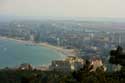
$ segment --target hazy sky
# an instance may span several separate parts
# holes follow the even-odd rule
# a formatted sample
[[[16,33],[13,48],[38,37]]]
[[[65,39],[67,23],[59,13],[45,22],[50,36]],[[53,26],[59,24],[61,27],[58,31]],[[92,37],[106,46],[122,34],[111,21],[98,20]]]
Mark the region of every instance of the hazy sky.
[[[121,17],[125,17],[125,0],[0,0],[0,15],[8,15],[25,16],[48,16],[65,17],[63,16],[70,17],[117,17],[117,18]]]

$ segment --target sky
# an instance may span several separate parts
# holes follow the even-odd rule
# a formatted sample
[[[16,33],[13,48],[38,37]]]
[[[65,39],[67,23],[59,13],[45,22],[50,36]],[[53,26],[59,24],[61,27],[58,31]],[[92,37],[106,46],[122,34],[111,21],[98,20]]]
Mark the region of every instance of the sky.
[[[18,16],[33,16],[42,17],[46,16],[59,17],[90,17],[88,18],[95,17],[104,17],[121,18],[125,18],[125,0],[0,0],[0,15],[9,16],[7,15]]]

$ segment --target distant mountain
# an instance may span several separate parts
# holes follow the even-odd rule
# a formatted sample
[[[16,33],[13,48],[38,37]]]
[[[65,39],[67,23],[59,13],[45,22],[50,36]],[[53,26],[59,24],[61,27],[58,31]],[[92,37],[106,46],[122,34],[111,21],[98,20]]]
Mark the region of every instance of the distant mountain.
[[[87,18],[71,17],[48,17],[50,16],[41,17],[33,16],[35,17],[27,16],[21,16],[5,15],[0,15],[0,22],[5,22],[14,21],[18,21],[16,22],[21,21],[27,23],[35,23],[33,22],[39,23],[41,21],[45,23],[45,22],[47,23],[49,22],[51,24],[55,23],[61,27],[60,23],[61,24],[64,24],[66,28],[67,27],[71,26],[70,27],[72,28],[74,27],[77,28],[75,27],[79,28],[77,27],[81,28],[92,29],[103,31],[103,30],[106,31],[120,31],[125,32],[125,19],[123,18]]]
[[[0,15],[0,22],[6,22],[11,21],[17,18],[15,16],[7,15]]]

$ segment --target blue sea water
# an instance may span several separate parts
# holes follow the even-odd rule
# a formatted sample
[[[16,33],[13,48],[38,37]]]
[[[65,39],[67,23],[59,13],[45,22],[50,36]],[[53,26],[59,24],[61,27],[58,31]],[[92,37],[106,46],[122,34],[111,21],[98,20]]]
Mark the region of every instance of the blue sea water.
[[[54,50],[43,46],[33,45],[27,45],[23,43],[20,43],[16,41],[7,39],[0,39],[0,68],[9,67],[14,67],[19,65],[23,63],[27,63],[31,64],[35,66],[42,65],[46,65],[50,64],[52,60],[55,60],[64,58],[63,54],[60,53]]]

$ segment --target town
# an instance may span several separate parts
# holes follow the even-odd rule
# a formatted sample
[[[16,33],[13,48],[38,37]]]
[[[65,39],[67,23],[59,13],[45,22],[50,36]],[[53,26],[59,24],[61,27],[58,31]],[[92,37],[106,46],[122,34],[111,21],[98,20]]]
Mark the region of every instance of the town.
[[[78,73],[80,72],[84,72],[84,73],[91,72],[91,73],[99,71],[104,72],[118,72],[124,69],[124,64],[120,64],[124,62],[124,56],[122,56],[123,60],[121,60],[121,56],[118,61],[114,59],[114,55],[118,52],[118,56],[122,51],[119,52],[119,48],[121,48],[117,46],[122,46],[123,50],[125,47],[125,34],[124,30],[115,28],[113,27],[112,29],[112,26],[116,26],[116,24],[118,28],[120,25],[116,23],[110,22],[100,22],[88,21],[84,21],[58,20],[39,20],[41,21],[35,20],[31,21],[25,20],[21,21],[20,19],[19,21],[1,22],[0,23],[0,36],[3,37],[10,38],[18,40],[26,41],[30,41],[36,43],[47,43],[53,46],[63,47],[65,49],[74,49],[75,51],[75,56],[71,54],[71,56],[67,56],[65,59],[59,60],[52,60],[50,64],[48,65],[44,65],[40,64],[39,66],[35,66],[29,63],[23,63],[12,68],[6,67],[0,70],[1,71],[14,71],[20,73],[17,71],[22,71],[20,72],[27,71],[36,71],[43,72],[46,74],[45,72],[49,72],[52,75],[56,73],[57,71],[57,76],[60,75],[58,72],[64,72],[61,74],[65,75],[63,74],[71,75],[71,72],[73,72],[73,76],[78,76],[83,73]],[[117,52],[114,54],[110,53],[111,50],[115,50]],[[36,73],[35,75],[36,77],[34,77],[33,73],[33,79],[38,77]],[[116,79],[120,75],[115,75]],[[27,81],[29,79],[23,79],[23,81]],[[78,83],[76,81],[72,80],[72,82]],[[106,75],[106,76],[110,77],[110,74]],[[114,74],[111,74],[111,77],[113,77]],[[101,28],[99,27],[108,27],[106,28]],[[124,24],[120,23],[122,24],[124,28]],[[124,55],[124,51],[123,53],[122,55]],[[123,76],[121,77],[124,77],[124,73]],[[76,80],[79,81],[79,79]]]
[[[62,47],[66,49],[75,49],[76,53],[76,57],[77,57],[90,60],[91,59],[95,56],[101,59],[104,63],[105,65],[109,65],[108,59],[109,57],[109,51],[116,48],[118,45],[123,47],[124,49],[125,45],[125,37],[124,39],[125,32],[120,29],[121,30],[118,30],[114,27],[112,29],[112,26],[117,26],[116,25],[119,27],[119,23],[107,22],[103,22],[85,21],[65,20],[25,20],[17,20],[19,21],[1,22],[0,25],[0,36],[13,38],[21,40],[29,40],[37,43],[42,42],[46,42],[52,45]],[[54,65],[54,63],[60,63],[67,64],[60,61],[52,61],[52,65]],[[124,27],[124,24],[120,23],[123,27]],[[104,29],[99,27],[105,27]]]

